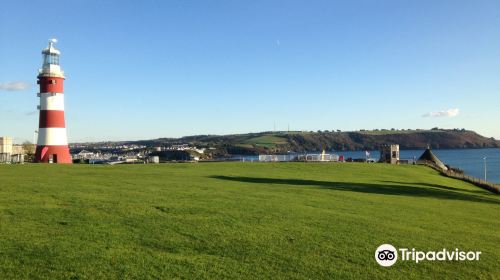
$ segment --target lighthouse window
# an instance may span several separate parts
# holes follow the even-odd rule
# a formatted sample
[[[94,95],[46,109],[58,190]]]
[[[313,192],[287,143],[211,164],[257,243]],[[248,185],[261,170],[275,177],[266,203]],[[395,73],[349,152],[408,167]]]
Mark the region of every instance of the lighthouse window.
[[[45,54],[44,57],[44,64],[50,64],[59,65],[59,56],[56,54]]]

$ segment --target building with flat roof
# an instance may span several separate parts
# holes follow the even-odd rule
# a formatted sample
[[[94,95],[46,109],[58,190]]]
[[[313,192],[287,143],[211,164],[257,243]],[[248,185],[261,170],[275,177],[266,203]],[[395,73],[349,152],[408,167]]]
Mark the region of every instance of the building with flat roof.
[[[9,153],[7,154],[12,154],[13,142],[12,137],[4,136],[5,137],[0,137],[0,154]]]
[[[24,150],[22,146],[23,145],[14,145],[13,142],[12,137],[4,136],[5,137],[0,137],[0,163],[24,163]]]

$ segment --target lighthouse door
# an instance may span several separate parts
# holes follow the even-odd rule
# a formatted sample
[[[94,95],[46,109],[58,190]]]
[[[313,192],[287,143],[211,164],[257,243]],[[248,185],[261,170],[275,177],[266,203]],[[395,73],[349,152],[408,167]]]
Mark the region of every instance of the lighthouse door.
[[[48,159],[48,163],[57,163],[57,154],[50,154]]]

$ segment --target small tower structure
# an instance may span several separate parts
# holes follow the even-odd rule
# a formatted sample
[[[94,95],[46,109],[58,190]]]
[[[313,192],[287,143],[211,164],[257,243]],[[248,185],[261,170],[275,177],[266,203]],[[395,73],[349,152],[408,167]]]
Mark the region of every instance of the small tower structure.
[[[398,164],[400,157],[399,145],[395,144],[385,144],[380,147],[380,158],[379,162],[386,163],[394,164]]]

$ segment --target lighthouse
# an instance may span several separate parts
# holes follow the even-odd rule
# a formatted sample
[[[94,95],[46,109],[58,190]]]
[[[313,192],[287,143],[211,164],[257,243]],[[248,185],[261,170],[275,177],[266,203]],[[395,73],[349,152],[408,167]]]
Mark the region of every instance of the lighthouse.
[[[53,46],[58,41],[55,39],[51,39],[47,48],[43,49],[42,53],[43,57],[43,64],[41,69],[39,69],[38,82],[40,90],[38,94],[40,101],[38,108],[39,110],[39,123],[38,138],[34,161],[44,163],[73,163],[69,151],[68,143],[65,125],[63,84],[65,79],[64,74],[59,63],[60,51]]]

